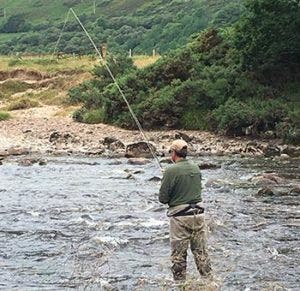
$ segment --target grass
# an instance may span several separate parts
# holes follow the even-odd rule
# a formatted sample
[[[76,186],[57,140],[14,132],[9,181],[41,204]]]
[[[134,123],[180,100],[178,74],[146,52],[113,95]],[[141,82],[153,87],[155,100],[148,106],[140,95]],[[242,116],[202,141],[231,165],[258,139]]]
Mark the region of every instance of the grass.
[[[28,83],[17,80],[9,80],[3,83],[0,83],[0,99],[10,98],[10,96],[16,93],[23,92],[31,88],[32,86],[29,84]]]
[[[6,108],[9,111],[25,109],[36,107],[37,107],[40,105],[38,101],[34,100],[30,99],[32,98],[22,96],[22,97],[19,98],[12,101],[11,102]]]
[[[99,64],[100,60],[93,55],[78,57],[79,56],[65,55],[59,59],[50,55],[45,55],[41,56],[23,56],[19,57],[9,56],[0,56],[0,70],[5,71],[12,71],[18,68],[19,69],[35,70],[46,73],[65,72],[71,71],[72,72],[89,72],[93,69],[94,65]],[[152,64],[160,58],[160,56],[155,56],[139,55],[133,57],[134,63],[138,68],[141,68]]]
[[[160,57],[159,55],[153,56],[142,55],[138,55],[133,57],[134,64],[139,68],[143,68],[152,64],[156,62]]]
[[[2,121],[7,120],[11,117],[9,113],[4,111],[0,111],[0,121]]]
[[[35,94],[32,97],[36,100],[40,102],[45,105],[58,105],[58,106],[66,104],[67,100],[68,100],[67,93],[63,91],[60,91],[56,89],[51,89],[43,91],[42,91]]]
[[[66,56],[60,59],[53,58],[48,55],[44,56],[24,56],[21,58],[14,57],[0,56],[0,71],[5,72],[11,72],[17,69],[24,69],[24,76],[20,77],[27,79],[27,72],[30,78],[31,70],[47,74],[51,74],[47,77],[54,76],[44,80],[40,83],[35,81],[28,82],[18,79],[8,79],[0,83],[0,99],[2,102],[2,109],[10,111],[24,109],[46,105],[54,105],[63,107],[58,114],[62,116],[70,115],[76,108],[70,106],[68,102],[68,90],[72,87],[76,86],[86,80],[91,78],[91,71],[95,64],[100,62],[93,56],[86,56],[80,57]],[[83,121],[87,123],[98,123],[103,121],[103,112],[100,110],[92,110],[82,115]],[[151,64],[158,60],[160,56],[148,56],[142,55],[133,57],[134,63],[138,68],[142,68]]]
[[[16,68],[36,70],[42,72],[48,73],[61,72],[73,71],[74,72],[84,72],[91,71],[94,66],[99,61],[93,56],[86,56],[80,57],[76,56],[68,55],[63,56],[63,58],[59,59],[50,55],[45,55],[43,56],[24,56],[20,57],[2,56],[0,58],[0,66],[1,70],[10,71],[15,70]]]

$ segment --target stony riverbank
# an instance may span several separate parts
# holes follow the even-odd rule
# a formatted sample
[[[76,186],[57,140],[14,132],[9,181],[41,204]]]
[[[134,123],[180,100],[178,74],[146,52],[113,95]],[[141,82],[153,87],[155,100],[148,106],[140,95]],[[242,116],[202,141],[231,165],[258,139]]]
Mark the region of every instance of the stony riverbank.
[[[59,108],[55,106],[48,106],[16,111],[12,119],[0,122],[0,157],[33,154],[49,154],[58,155],[62,154],[87,155],[101,155],[107,157],[118,157],[122,156],[135,157],[149,157],[149,151],[143,142],[143,138],[139,131],[126,130],[112,126],[103,124],[89,125],[74,122],[70,117],[58,116]],[[257,140],[246,138],[231,138],[213,134],[208,132],[190,131],[156,131],[146,132],[146,135],[152,144],[158,156],[163,157],[171,141],[176,138],[183,138],[190,144],[190,154],[198,156],[218,155],[265,156],[269,157],[273,156],[284,159],[299,156],[300,148],[283,144],[280,140]]]

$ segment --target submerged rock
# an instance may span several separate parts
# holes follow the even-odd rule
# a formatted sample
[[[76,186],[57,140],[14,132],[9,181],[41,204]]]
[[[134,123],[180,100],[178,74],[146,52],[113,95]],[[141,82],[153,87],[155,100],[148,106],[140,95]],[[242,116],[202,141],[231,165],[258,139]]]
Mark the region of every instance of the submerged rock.
[[[47,163],[47,161],[43,159],[40,159],[39,161],[39,165],[42,166],[46,165]]]
[[[147,181],[155,181],[153,182],[161,181],[161,178],[156,176],[155,176],[151,178]]]
[[[39,161],[37,158],[24,158],[26,159],[22,159],[17,163],[21,166],[31,166]]]
[[[271,188],[265,187],[267,188],[263,188],[258,191],[256,195],[257,196],[274,196],[274,193]]]
[[[128,161],[129,164],[136,165],[144,165],[152,162],[151,161],[151,160],[144,158],[129,158]]]
[[[203,164],[198,164],[199,169],[203,170],[212,169],[217,169],[221,168],[221,165],[214,164],[208,163],[201,163]]]
[[[174,162],[170,159],[172,158],[164,158],[166,159],[162,159],[161,158],[160,163],[172,164]]]
[[[280,177],[275,173],[264,173],[255,176],[250,179],[250,182],[254,183],[257,186],[270,186],[274,185],[274,186],[285,183],[286,181],[284,178]]]
[[[30,157],[28,158],[24,158],[20,160],[19,159],[18,165],[23,166],[32,166],[32,165],[37,163],[42,166],[42,165],[46,165],[47,164],[46,160],[39,158],[34,157]]]

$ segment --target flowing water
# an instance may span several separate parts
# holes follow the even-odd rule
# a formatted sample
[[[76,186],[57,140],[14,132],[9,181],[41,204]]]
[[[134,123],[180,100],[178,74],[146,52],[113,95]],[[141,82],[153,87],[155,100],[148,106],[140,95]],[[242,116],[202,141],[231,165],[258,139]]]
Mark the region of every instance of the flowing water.
[[[14,161],[7,162],[0,167],[0,290],[169,290],[171,283],[168,234],[168,220],[165,214],[165,208],[156,200],[160,181],[148,181],[154,176],[160,176],[154,164],[143,166],[128,165],[125,159],[115,160],[98,158],[68,157],[49,157],[47,165],[26,167],[20,166]],[[295,195],[276,195],[272,197],[255,197],[258,189],[247,180],[255,174],[267,171],[273,171],[286,178],[286,185],[299,183],[299,160],[273,161],[264,159],[209,157],[196,160],[198,162],[211,162],[222,166],[216,170],[203,170],[203,197],[205,202],[207,223],[209,228],[209,250],[215,274],[222,290],[296,290],[300,287],[299,280],[299,197]],[[199,278],[190,254],[189,255],[188,277]]]

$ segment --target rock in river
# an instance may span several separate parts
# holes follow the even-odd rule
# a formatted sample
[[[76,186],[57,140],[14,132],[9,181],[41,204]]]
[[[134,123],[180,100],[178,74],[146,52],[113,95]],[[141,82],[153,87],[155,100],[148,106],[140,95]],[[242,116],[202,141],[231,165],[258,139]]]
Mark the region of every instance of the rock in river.
[[[262,173],[251,178],[250,181],[251,182],[255,184],[257,186],[263,186],[261,187],[268,186],[274,186],[285,183],[285,179],[281,177],[280,177],[275,173]]]
[[[131,144],[129,144],[126,146],[126,150],[125,157],[130,158],[147,158],[152,157],[151,150],[150,152],[149,146],[150,146],[153,152],[157,151],[156,150],[155,146],[151,143],[150,142],[148,147],[148,145],[147,142],[141,141],[140,142],[136,142]]]
[[[151,160],[144,158],[130,158],[129,160],[128,158],[128,162],[129,164],[138,165],[143,165],[147,164],[151,162]]]

